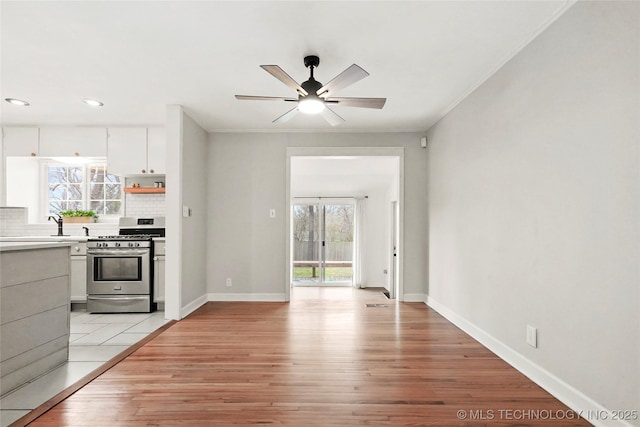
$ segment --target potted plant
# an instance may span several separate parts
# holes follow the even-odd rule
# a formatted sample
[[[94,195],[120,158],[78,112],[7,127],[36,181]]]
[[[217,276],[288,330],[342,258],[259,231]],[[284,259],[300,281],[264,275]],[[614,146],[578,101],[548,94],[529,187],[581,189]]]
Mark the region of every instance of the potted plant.
[[[64,223],[86,223],[95,222],[97,215],[94,211],[90,210],[79,210],[76,209],[72,210],[59,211],[59,215],[64,218]]]

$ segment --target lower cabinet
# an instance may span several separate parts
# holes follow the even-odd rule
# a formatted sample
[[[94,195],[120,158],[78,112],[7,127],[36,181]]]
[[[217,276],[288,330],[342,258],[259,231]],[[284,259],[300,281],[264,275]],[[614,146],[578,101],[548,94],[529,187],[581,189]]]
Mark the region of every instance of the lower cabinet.
[[[71,256],[70,285],[71,289],[70,296],[71,303],[86,303],[87,299],[87,267],[86,244],[85,242],[77,242],[72,244],[71,249]]]
[[[153,291],[154,295],[153,300],[156,303],[165,303],[165,243],[163,239],[162,241],[154,241],[154,259],[153,257],[154,267]]]

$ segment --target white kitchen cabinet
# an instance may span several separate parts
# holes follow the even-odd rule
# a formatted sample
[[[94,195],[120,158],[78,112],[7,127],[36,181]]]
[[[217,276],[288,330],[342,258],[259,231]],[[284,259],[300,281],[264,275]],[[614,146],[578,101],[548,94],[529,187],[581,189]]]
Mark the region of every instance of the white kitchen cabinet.
[[[154,240],[154,256],[153,260],[154,264],[154,271],[153,288],[154,296],[153,301],[156,303],[164,303],[165,301],[165,240],[159,241]]]
[[[134,175],[153,175],[164,174],[166,161],[164,135],[164,129],[154,128],[109,128],[107,157],[108,169],[110,173],[127,176]]]
[[[147,164],[149,173],[154,174],[166,174],[166,141],[164,128],[148,128],[148,135]]]
[[[33,127],[6,127],[2,129],[4,152],[4,156],[30,156],[34,157],[39,155],[39,128]]]
[[[71,267],[70,276],[71,298],[71,303],[86,303],[87,293],[87,267],[86,244],[85,242],[77,242],[71,245]]]
[[[107,154],[107,132],[106,128],[59,127],[44,127],[40,129],[40,156],[47,157],[56,157],[60,156],[67,157],[71,156],[94,157],[105,157]]]
[[[147,168],[146,164],[147,150],[147,128],[108,128],[108,135],[107,158],[107,169],[111,174],[122,175],[129,175],[142,174],[146,173]]]

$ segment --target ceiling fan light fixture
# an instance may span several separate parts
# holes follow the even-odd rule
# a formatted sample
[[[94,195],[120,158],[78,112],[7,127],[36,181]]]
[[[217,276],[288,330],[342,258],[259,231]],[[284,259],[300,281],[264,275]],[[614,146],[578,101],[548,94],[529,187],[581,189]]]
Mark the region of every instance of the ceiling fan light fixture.
[[[308,99],[303,99],[299,101],[298,108],[302,113],[307,114],[319,114],[324,110],[325,106],[323,101],[317,98],[306,98]]]
[[[260,67],[279,80],[297,93],[298,99],[284,97],[235,95],[237,100],[248,100],[297,102],[297,106],[293,108],[274,120],[273,123],[284,123],[299,112],[309,115],[315,115],[319,114],[333,127],[346,121],[333,111],[328,104],[332,106],[341,105],[353,107],[382,109],[387,98],[369,98],[335,97],[334,93],[360,80],[369,75],[366,71],[357,65],[353,64],[324,85],[314,78],[314,70],[320,63],[319,56],[312,55],[304,57],[304,64],[309,70],[310,74],[309,79],[300,84],[296,81],[277,65],[261,65]]]

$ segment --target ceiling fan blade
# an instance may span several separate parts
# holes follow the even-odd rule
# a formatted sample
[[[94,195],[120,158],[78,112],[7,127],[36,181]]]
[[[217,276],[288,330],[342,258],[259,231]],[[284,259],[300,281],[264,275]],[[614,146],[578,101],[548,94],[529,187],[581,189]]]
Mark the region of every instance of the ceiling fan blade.
[[[328,103],[341,106],[359,107],[364,108],[382,109],[386,102],[386,98],[354,98],[336,97],[326,98],[325,102]]]
[[[317,91],[316,94],[320,96],[327,94],[329,95],[358,81],[370,75],[363,69],[357,65],[353,64]]]
[[[291,110],[290,110],[274,120],[273,123],[282,123],[286,122],[296,115],[297,114],[299,110],[298,111],[297,105],[296,107]]]
[[[296,81],[277,65],[261,65],[260,67],[275,77],[289,87],[295,90],[305,96],[309,93],[299,85]]]
[[[325,120],[332,126],[336,126],[346,121],[340,116],[332,110],[325,105],[325,107],[322,112],[322,115]]]
[[[270,101],[291,101],[296,102],[299,100],[294,98],[277,97],[257,96],[235,95],[235,98],[239,100],[249,100]]]

